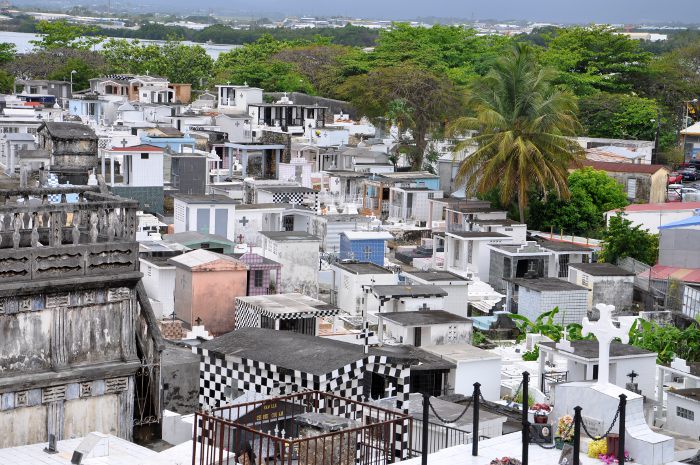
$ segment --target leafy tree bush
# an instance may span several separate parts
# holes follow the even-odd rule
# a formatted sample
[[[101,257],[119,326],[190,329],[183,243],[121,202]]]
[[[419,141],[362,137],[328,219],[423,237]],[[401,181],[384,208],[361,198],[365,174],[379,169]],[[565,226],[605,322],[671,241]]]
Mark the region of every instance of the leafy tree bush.
[[[627,219],[619,212],[617,215],[610,218],[609,224],[607,229],[603,235],[602,248],[599,257],[601,261],[612,263],[617,263],[621,258],[630,257],[650,265],[654,265],[658,257],[658,246],[659,242],[658,235],[652,234],[645,230],[642,230],[640,225],[633,226],[631,221]]]
[[[553,195],[536,194],[531,200],[528,220],[528,224],[532,229],[548,231],[552,228],[557,232],[563,230],[571,234],[579,234],[591,237],[600,237],[605,228],[605,222],[604,213],[611,210],[624,207],[628,204],[625,193],[621,185],[602,171],[586,167],[571,173],[568,178],[568,183],[570,194],[569,200],[558,199]]]

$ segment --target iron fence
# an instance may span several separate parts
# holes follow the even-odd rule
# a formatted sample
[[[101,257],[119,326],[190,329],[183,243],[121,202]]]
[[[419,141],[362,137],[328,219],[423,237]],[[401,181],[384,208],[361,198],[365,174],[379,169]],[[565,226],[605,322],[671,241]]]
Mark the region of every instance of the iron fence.
[[[302,463],[318,465],[385,465],[408,457],[412,432],[412,418],[408,415],[395,411],[317,391],[309,391],[291,395],[223,407],[208,411],[196,413],[192,465],[233,464],[237,463],[287,465]],[[328,431],[315,427],[313,421],[299,421],[308,414],[316,414],[316,419],[322,419],[324,414],[330,415],[335,425]]]

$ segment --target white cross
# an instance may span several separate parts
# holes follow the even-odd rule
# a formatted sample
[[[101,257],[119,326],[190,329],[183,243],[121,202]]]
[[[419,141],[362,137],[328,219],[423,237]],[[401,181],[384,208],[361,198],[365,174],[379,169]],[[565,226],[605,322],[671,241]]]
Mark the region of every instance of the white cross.
[[[595,336],[599,344],[599,353],[598,384],[604,385],[609,383],[609,367],[610,345],[614,338],[619,338],[625,344],[629,342],[629,331],[636,317],[619,317],[620,328],[616,327],[613,323],[612,314],[615,308],[614,306],[600,303],[595,306],[601,314],[597,322],[591,322],[586,316],[583,320],[583,325],[582,332],[584,336],[591,334]]]
[[[387,388],[384,390],[388,393],[388,397],[392,397],[394,392],[396,391],[396,388],[392,385],[394,384],[389,383],[388,388]]]

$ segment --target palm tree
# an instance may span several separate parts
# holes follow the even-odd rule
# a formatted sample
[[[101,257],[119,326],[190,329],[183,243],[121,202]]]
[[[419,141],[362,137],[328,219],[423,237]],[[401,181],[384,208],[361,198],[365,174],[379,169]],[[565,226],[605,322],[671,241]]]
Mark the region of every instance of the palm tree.
[[[480,131],[474,139],[457,144],[455,148],[456,154],[475,141],[479,148],[460,165],[457,177],[459,183],[466,181],[467,193],[484,193],[499,188],[501,203],[508,204],[517,196],[520,219],[523,223],[529,190],[533,187],[554,192],[559,197],[568,198],[568,170],[572,164],[576,165],[582,157],[582,149],[569,136],[574,136],[578,127],[576,98],[571,94],[556,88],[552,83],[555,71],[538,66],[530,46],[518,43],[509,54],[498,60],[487,75],[476,79],[467,98],[467,107],[474,115],[457,119],[450,127],[451,134],[461,134],[470,129]]]

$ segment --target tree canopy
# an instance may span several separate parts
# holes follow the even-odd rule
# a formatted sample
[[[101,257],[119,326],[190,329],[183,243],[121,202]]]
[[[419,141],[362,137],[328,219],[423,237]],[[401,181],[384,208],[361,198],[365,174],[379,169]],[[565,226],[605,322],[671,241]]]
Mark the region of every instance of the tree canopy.
[[[509,53],[498,61],[486,76],[476,79],[470,88],[467,104],[473,115],[458,119],[451,126],[451,132],[459,134],[469,129],[479,130],[480,134],[473,139],[478,145],[478,149],[459,166],[458,180],[466,182],[467,190],[472,193],[485,193],[497,187],[504,205],[517,198],[520,221],[525,221],[525,211],[532,186],[547,189],[558,198],[569,198],[567,179],[569,167],[581,159],[581,148],[570,138],[578,129],[575,97],[558,89],[552,83],[553,71],[538,65],[531,47],[524,44],[516,44]],[[456,151],[463,149],[466,142],[457,145]]]
[[[640,225],[633,226],[631,221],[620,213],[610,218],[608,227],[603,235],[602,248],[599,257],[601,261],[612,263],[617,263],[621,258],[629,257],[645,263],[649,265],[654,265],[658,257],[658,246],[659,242],[658,235],[649,233],[647,230],[642,230]]]
[[[568,178],[570,197],[568,201],[558,199],[550,195],[546,200],[543,193],[534,194],[530,204],[528,224],[532,229],[547,231],[552,229],[557,232],[563,231],[568,234],[584,235],[588,237],[600,237],[606,227],[604,213],[611,210],[624,207],[628,204],[625,193],[621,185],[603,171],[593,169],[587,166],[571,173]]]

